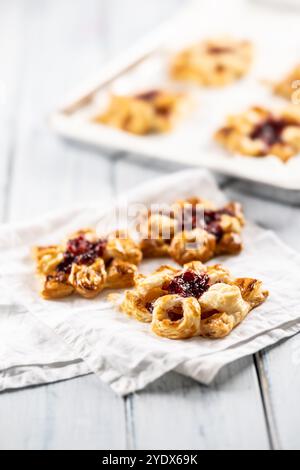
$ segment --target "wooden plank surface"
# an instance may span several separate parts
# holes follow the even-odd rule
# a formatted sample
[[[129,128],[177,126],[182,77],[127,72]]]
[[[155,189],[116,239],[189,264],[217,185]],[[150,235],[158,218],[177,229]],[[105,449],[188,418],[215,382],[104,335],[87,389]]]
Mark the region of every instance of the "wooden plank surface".
[[[11,161],[13,160],[15,149],[15,142],[14,133],[16,126],[16,110],[18,109],[19,87],[20,84],[18,78],[20,69],[22,65],[22,57],[20,53],[21,43],[21,36],[15,33],[23,28],[21,21],[22,13],[16,2],[9,3],[7,0],[1,4],[0,25],[0,62],[1,66],[0,81],[0,128],[1,126],[0,138],[0,220],[4,220],[7,215],[6,213],[7,203],[10,193],[9,180],[12,172]]]
[[[144,391],[131,397],[131,413],[134,426],[131,433],[133,448],[148,449],[158,448],[162,449],[221,450],[269,449],[269,443],[259,389],[252,359],[248,358],[230,366],[223,371],[213,385],[209,387],[202,386],[191,380],[175,374],[170,374],[149,387]]]
[[[60,450],[71,449],[77,450],[100,449],[125,449],[126,443],[125,410],[123,401],[117,397],[107,388],[102,384],[96,376],[91,375],[70,381],[3,394],[0,397],[0,449],[12,449],[39,450],[56,449]]]
[[[102,202],[112,197],[110,181],[110,161],[93,151],[66,144],[52,135],[47,124],[47,116],[67,90],[75,86],[80,75],[81,81],[104,56],[104,45],[101,34],[101,28],[97,27],[95,16],[101,13],[98,2],[94,0],[87,0],[83,9],[80,1],[46,2],[41,3],[37,0],[29,0],[24,15],[24,48],[26,52],[26,58],[22,75],[22,97],[19,107],[18,131],[16,135],[17,147],[14,164],[9,211],[10,220],[24,220],[41,214],[48,210],[53,210],[96,199]]]
[[[292,338],[257,355],[258,362],[265,403],[268,411],[268,418],[270,425],[271,438],[274,446],[278,449],[300,450],[300,412],[298,404],[298,393],[300,386],[300,334]],[[294,207],[270,201],[263,201],[259,198],[241,192],[241,183],[233,183],[227,191],[229,196],[233,198],[238,197],[243,203],[250,219],[264,227],[274,231],[291,247],[299,253],[299,234],[300,226],[299,207]]]
[[[22,90],[14,139],[15,151],[10,174],[10,195],[5,212],[10,220],[22,220],[42,214],[46,211],[97,199],[102,203],[113,196],[111,181],[111,163],[107,157],[94,152],[67,144],[54,137],[48,129],[45,117],[65,92],[68,85],[75,86],[79,75],[89,74],[89,66],[94,67],[105,53],[102,33],[95,22],[96,15],[101,13],[98,0],[86,0],[82,10],[82,2],[67,0],[60,2],[29,0],[26,4],[26,10],[22,11],[23,35],[21,39],[27,56],[20,76]],[[126,435],[124,402],[110,391],[94,375],[74,381],[7,394],[0,396],[0,447],[35,449],[60,448],[108,448],[125,447]],[[19,5],[18,0],[12,0],[11,4]]]
[[[62,0],[58,2],[34,0],[23,1],[5,0],[0,5],[0,63],[4,65],[0,78],[0,95],[5,81],[5,105],[0,107],[0,122],[2,130],[0,137],[0,218],[8,220],[24,220],[47,211],[90,200],[106,201],[123,191],[152,178],[173,171],[179,167],[155,163],[120,154],[112,156],[59,140],[49,131],[45,117],[73,87],[97,71],[101,63],[131,44],[160,21],[170,15],[183,0],[147,0]],[[0,448],[52,449],[77,448],[113,449],[118,448],[241,449],[278,447],[285,448],[300,448],[300,418],[297,403],[300,382],[299,365],[299,336],[261,355],[241,361],[225,369],[211,388],[204,387],[176,374],[170,374],[144,390],[124,400],[117,397],[93,375],[58,384],[0,395]],[[242,200],[250,219],[274,230],[287,242],[298,249],[299,229],[299,210],[243,194],[242,185],[226,180],[225,187],[229,196]]]

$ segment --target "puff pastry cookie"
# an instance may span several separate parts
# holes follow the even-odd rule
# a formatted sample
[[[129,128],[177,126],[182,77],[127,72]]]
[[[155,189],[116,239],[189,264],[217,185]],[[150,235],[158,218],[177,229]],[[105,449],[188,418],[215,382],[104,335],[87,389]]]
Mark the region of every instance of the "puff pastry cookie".
[[[151,330],[159,336],[170,339],[185,339],[200,336],[216,339],[225,337],[246,318],[250,311],[262,304],[267,298],[269,294],[263,287],[262,283],[255,279],[243,278],[235,279],[227,269],[219,265],[206,267],[200,262],[195,262],[185,265],[183,270],[179,271],[165,266],[148,277],[143,277],[142,286],[138,284],[133,291],[127,293],[124,301],[121,307],[122,311],[142,322],[151,323]]]
[[[189,199],[176,202],[164,213],[148,214],[146,221],[138,226],[141,237],[141,249],[145,258],[170,256],[173,260],[182,265],[192,261],[206,262],[218,255],[240,253],[243,247],[241,234],[245,221],[241,206],[236,203],[231,203],[218,210],[211,202],[194,197]]]
[[[134,286],[137,273],[137,266],[142,259],[142,253],[137,245],[127,236],[123,233],[121,238],[120,233],[111,234],[107,239],[100,239],[93,229],[85,229],[72,235],[60,245],[45,247],[34,247],[33,254],[37,268],[37,272],[42,282],[41,296],[47,300],[64,298],[75,293],[88,299],[96,297],[104,288],[126,288]]]
[[[164,133],[172,130],[180,115],[185,101],[183,94],[161,90],[152,90],[141,94],[132,96],[112,96],[109,106],[105,113],[95,118],[95,122],[117,128],[130,133],[138,135],[144,135],[158,133]]]
[[[274,84],[273,86],[273,90],[275,94],[284,98],[290,101],[291,101],[294,92],[295,92],[296,88],[299,88],[299,86],[297,87],[300,83],[300,64],[298,64],[289,74],[280,81]],[[295,89],[293,85],[297,85]]]
[[[279,112],[272,112],[267,109],[258,107],[254,107],[242,114],[234,116],[230,116],[227,120],[226,126],[220,129],[215,135],[215,140],[232,153],[238,153],[245,156],[262,157],[270,155],[276,156],[285,162],[300,153],[300,108],[296,106],[291,106]]]
[[[252,44],[248,41],[238,40],[227,37],[219,38],[209,39],[180,52],[175,58],[171,66],[171,73],[172,77],[178,80],[191,81],[203,86],[225,86],[241,78],[247,74],[253,62],[253,49]]]

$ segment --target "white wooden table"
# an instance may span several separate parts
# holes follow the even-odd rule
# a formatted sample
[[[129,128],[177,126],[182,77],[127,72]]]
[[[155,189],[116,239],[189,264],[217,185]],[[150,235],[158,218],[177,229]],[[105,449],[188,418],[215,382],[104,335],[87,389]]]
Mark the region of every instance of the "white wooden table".
[[[99,70],[99,65],[119,52],[171,14],[185,0],[25,0],[0,0],[0,217],[2,221],[18,221],[78,202],[94,200],[110,200],[118,193],[156,176],[174,171],[175,167],[153,164],[135,157],[122,154],[109,155],[59,140],[47,127],[46,116],[71,88]],[[60,383],[0,395],[0,448],[37,449],[239,449],[300,449],[300,408],[299,404],[300,376],[299,357],[300,340],[299,335],[277,347],[237,363],[223,371],[212,387],[208,388],[171,373],[144,391],[124,399],[118,398],[92,375]],[[298,249],[300,225],[299,209],[245,195],[243,183],[224,179],[223,186],[229,196],[243,201],[248,217],[263,226],[274,230],[290,245]]]

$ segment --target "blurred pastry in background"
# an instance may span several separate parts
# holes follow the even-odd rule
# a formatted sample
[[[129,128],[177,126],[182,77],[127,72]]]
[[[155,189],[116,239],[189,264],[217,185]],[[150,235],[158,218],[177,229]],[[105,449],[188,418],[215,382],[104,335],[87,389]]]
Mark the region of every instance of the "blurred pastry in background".
[[[209,39],[184,50],[175,57],[171,66],[171,74],[174,79],[179,80],[195,82],[200,85],[205,86],[224,86],[230,84],[243,77],[248,73],[253,61],[253,46],[250,41],[242,40],[238,40],[228,37],[221,37],[214,39]]]
[[[115,95],[111,96],[109,106],[105,112],[94,119],[94,122],[110,126],[137,135],[145,135],[159,133],[164,133],[172,130],[179,118],[186,102],[185,95],[181,93],[173,92],[162,90],[151,90],[143,93],[131,96],[119,96]]]
[[[183,265],[192,261],[206,262],[219,255],[237,255],[243,250],[242,231],[245,224],[245,219],[241,205],[234,201],[218,209],[212,202],[196,197],[187,199],[178,201],[171,205],[168,212],[153,213],[149,212],[145,219],[136,227],[141,239],[140,247],[144,258],[171,257],[176,263]]]
[[[282,97],[287,99],[288,100],[292,100],[294,94],[296,89],[300,87],[300,62],[291,72],[280,81],[274,84],[273,85],[273,89],[275,94]]]
[[[236,153],[247,156],[259,157],[276,156],[284,162],[286,162],[296,155],[300,153],[300,107],[292,105],[282,110],[274,112],[264,108],[254,107],[241,114],[228,117],[225,127],[221,128],[215,135],[215,140],[232,153]]]

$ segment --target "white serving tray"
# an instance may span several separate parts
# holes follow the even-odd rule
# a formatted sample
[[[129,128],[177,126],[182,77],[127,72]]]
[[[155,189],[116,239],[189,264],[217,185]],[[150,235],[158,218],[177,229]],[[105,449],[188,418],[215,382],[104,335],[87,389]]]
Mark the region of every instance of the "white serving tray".
[[[185,164],[205,167],[229,175],[289,191],[300,193],[300,155],[286,164],[272,156],[260,159],[229,155],[213,141],[212,136],[217,129],[224,124],[226,115],[241,112],[253,105],[265,105],[275,107],[287,106],[286,101],[274,97],[264,82],[280,78],[294,65],[299,62],[300,50],[300,30],[299,25],[300,15],[290,10],[271,8],[256,0],[201,0],[193,2],[178,14],[167,24],[143,40],[135,47],[102,69],[98,76],[74,94],[74,98],[62,106],[51,116],[50,124],[62,136],[101,147],[143,155],[155,159],[173,161]],[[168,65],[170,57],[178,50],[196,40],[223,34],[230,34],[238,37],[252,40],[256,48],[256,58],[255,65],[250,75],[240,82],[226,88],[209,90],[185,84],[178,84],[171,81],[168,75]],[[111,92],[123,93],[132,93],[164,86],[185,90],[191,98],[192,108],[186,118],[170,134],[140,137],[91,122],[92,118],[101,112]]]

